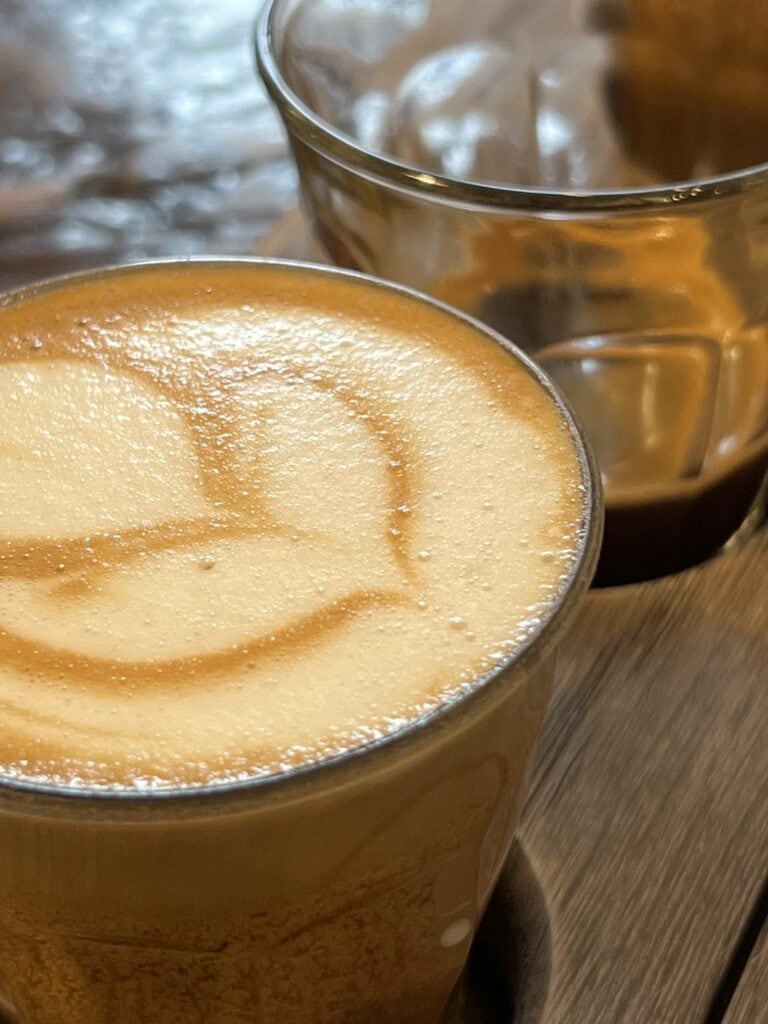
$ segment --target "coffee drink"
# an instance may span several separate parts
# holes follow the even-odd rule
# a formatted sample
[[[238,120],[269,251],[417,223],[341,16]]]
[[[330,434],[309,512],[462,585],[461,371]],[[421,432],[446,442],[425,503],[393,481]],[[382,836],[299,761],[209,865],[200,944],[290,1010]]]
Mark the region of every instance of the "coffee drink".
[[[0,628],[0,766],[5,774],[68,785],[179,787],[271,773],[334,755],[393,731],[460,693],[529,634],[572,564],[581,526],[580,469],[562,417],[540,385],[500,347],[460,322],[444,329],[445,316],[380,290],[277,269],[258,276],[238,264],[215,270],[194,265],[155,271],[149,297],[145,272],[127,272],[113,283],[77,282],[7,304],[0,315],[0,460]]]
[[[406,293],[342,274],[284,265],[194,262],[133,268],[74,278],[8,297],[0,309],[0,881],[0,996],[23,1024],[223,1022],[437,1021],[512,834],[525,766],[545,704],[548,663],[537,651],[586,557],[591,494],[583,454],[563,409],[533,370],[474,325]]]

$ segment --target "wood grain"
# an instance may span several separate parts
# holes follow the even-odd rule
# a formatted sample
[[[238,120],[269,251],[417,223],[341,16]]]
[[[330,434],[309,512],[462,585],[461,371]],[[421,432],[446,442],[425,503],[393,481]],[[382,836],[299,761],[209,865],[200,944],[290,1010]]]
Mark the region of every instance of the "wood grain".
[[[550,984],[544,1010],[540,990],[533,1005],[509,1011],[504,999],[482,1009],[470,998],[465,1020],[503,1024],[720,1024],[708,1014],[760,891],[768,859],[768,534],[765,529],[738,551],[673,577],[636,586],[592,592],[560,655],[560,667],[520,837],[542,888],[550,919],[546,945],[533,943],[533,955],[547,958],[527,967]],[[733,1024],[768,1024],[764,990],[767,954],[765,938],[733,1003]],[[261,252],[307,259],[309,232],[301,216],[293,215],[267,241]],[[519,970],[515,943],[498,919],[487,922],[481,937],[488,955],[507,962],[512,979]],[[510,914],[519,912],[520,901],[503,894],[517,892],[519,864],[513,859],[504,871],[499,890]]]
[[[768,854],[768,535],[764,530],[741,551],[672,578],[638,586],[592,593],[562,653],[558,685],[540,746],[540,760],[521,833],[549,903],[553,938],[553,973],[545,1024],[690,1024],[703,1020],[763,882]]]
[[[724,1020],[724,1024],[765,1024],[768,1020],[768,923],[763,929],[745,972],[742,977],[733,1001]]]

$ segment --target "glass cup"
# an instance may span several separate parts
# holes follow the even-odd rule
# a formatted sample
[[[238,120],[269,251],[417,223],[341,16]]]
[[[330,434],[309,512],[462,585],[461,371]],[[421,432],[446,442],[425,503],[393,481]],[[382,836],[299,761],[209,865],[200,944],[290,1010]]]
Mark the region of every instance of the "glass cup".
[[[601,520],[599,491],[591,461],[568,410],[539,368],[500,337],[496,338],[538,381],[567,422],[581,469],[583,524],[575,566],[530,641],[454,703],[363,749],[279,776],[209,788],[172,791],[110,792],[0,780],[0,1013],[21,1024],[311,1024],[435,1024],[463,967],[477,925],[512,841],[534,744],[547,704],[555,644],[588,587],[597,557]],[[292,265],[293,274],[338,274],[342,271]],[[55,281],[26,289],[29,297],[58,288]],[[153,266],[130,270],[145,275],[149,294],[153,286]],[[112,270],[88,275],[109,287]],[[266,261],[251,261],[254,276]]]
[[[768,13],[746,0],[514,0],[490,0],[468,5],[456,0],[269,0],[257,29],[257,62],[286,125],[315,232],[333,261],[420,288],[488,323],[536,358],[570,400],[598,456],[606,500],[606,527],[598,583],[638,581],[678,570],[714,554],[756,511],[768,456]]]

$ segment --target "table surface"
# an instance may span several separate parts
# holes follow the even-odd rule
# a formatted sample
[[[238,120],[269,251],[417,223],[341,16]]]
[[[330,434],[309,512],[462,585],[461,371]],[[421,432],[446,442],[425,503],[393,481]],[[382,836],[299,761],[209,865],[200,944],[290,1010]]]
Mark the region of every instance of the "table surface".
[[[633,587],[591,593],[565,645],[517,848],[489,913],[481,948],[500,972],[525,980],[513,1010],[500,1001],[468,1006],[463,1019],[529,1024],[768,1024],[768,587],[768,530],[739,549],[679,576]],[[76,268],[150,256],[255,252],[300,257],[318,254],[300,214],[283,214],[295,204],[295,180],[279,128],[252,73],[249,46],[253,1],[127,0],[108,8],[95,0],[0,0],[0,287]],[[512,917],[526,925],[523,937],[507,930]]]

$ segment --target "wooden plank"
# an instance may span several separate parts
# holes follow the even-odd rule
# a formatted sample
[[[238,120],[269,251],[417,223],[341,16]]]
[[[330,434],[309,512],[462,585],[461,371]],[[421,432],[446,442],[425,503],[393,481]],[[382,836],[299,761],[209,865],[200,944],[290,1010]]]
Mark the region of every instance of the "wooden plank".
[[[768,531],[764,531],[740,551],[673,578],[627,588],[592,593],[564,649],[555,697],[540,745],[540,758],[522,831],[524,841],[547,898],[551,915],[553,968],[545,1024],[690,1024],[703,1021],[763,883],[768,857],[768,559]]]
[[[521,1000],[512,1014],[504,1001],[480,1014],[475,1007],[466,1019],[549,1024],[703,1024],[755,902],[768,864],[768,575],[768,530],[735,552],[678,576],[638,586],[593,592],[560,655],[560,668],[520,836],[549,906],[550,930],[547,943],[533,943],[543,961],[527,969],[550,980],[545,1011],[538,991],[533,1012]],[[267,254],[305,257],[309,235],[305,221],[293,215],[261,250]],[[486,949],[508,943],[510,974],[519,971],[512,947],[520,943],[503,929],[497,914],[480,937]],[[519,912],[519,862],[512,860],[498,889],[511,912]]]
[[[735,996],[724,1019],[723,1024],[766,1024],[768,1020],[768,923],[766,921],[745,971],[738,985]]]

